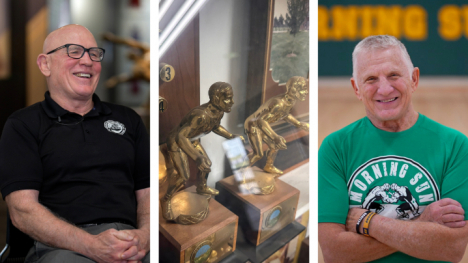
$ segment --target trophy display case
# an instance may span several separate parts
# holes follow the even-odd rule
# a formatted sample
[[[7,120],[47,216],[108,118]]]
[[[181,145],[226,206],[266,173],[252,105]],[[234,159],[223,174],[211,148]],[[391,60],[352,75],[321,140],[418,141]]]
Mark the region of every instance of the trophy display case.
[[[181,12],[184,1],[174,1],[166,12],[163,0],[159,4],[165,15],[160,19],[159,96],[159,141],[166,167],[165,176],[160,177],[159,253],[161,262],[207,263],[222,262],[264,262],[303,232],[306,227],[294,220],[308,209],[309,113],[308,19],[304,15],[292,14],[287,0],[208,1],[203,4],[198,0],[185,12],[195,14],[175,38],[165,37],[174,24],[170,20]],[[245,154],[226,157],[224,142],[238,140]],[[200,202],[186,198],[179,202],[185,194],[206,200],[206,208],[194,209]],[[302,22],[295,27],[286,24],[285,15],[299,17]],[[253,177],[246,178],[237,167],[252,169]],[[239,188],[240,184],[256,186],[257,191],[246,192]],[[297,1],[302,10],[308,14],[308,1]],[[296,177],[296,180],[281,180],[285,177]],[[294,176],[297,169],[301,170],[299,177]],[[172,44],[165,45],[171,39],[175,39]],[[190,12],[196,5],[197,11]],[[285,20],[279,23],[280,16]]]

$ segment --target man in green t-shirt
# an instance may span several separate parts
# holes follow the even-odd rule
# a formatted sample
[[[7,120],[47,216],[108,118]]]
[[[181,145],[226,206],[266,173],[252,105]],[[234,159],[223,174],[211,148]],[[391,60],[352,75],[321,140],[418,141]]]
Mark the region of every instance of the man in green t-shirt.
[[[323,141],[319,151],[319,242],[326,262],[445,262],[457,262],[462,259],[468,240],[468,216],[464,214],[468,207],[468,138],[459,132],[438,123],[415,111],[412,104],[412,94],[419,84],[419,69],[413,65],[404,45],[393,36],[371,36],[361,41],[355,48],[353,54],[353,75],[351,83],[357,98],[364,103],[367,116],[330,135]]]

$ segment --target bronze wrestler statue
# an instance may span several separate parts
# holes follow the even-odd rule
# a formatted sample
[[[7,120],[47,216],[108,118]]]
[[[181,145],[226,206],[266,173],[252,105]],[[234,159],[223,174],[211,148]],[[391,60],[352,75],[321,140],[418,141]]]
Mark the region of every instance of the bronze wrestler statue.
[[[262,169],[266,172],[276,174],[282,174],[284,173],[273,165],[274,161],[279,150],[286,149],[286,143],[285,139],[274,132],[270,125],[280,120],[284,120],[303,130],[308,131],[310,127],[308,123],[297,121],[289,112],[298,100],[304,101],[308,95],[308,86],[305,78],[296,76],[289,79],[286,85],[287,92],[283,94],[271,98],[265,103],[253,114],[247,118],[244,124],[245,132],[248,136],[249,141],[253,151],[248,154],[251,166],[264,156],[262,148],[262,141],[266,143],[269,148],[266,152],[267,157],[266,166]]]
[[[218,191],[207,186],[207,178],[212,164],[205,151],[200,143],[200,138],[212,131],[217,134],[227,139],[231,139],[237,136],[244,140],[243,136],[234,135],[230,133],[223,127],[220,124],[225,112],[230,112],[233,104],[233,91],[230,84],[223,82],[216,82],[209,88],[209,102],[194,108],[182,119],[181,123],[170,132],[167,143],[169,156],[177,172],[169,175],[169,184],[166,194],[161,200],[161,204],[163,211],[163,217],[167,220],[175,220],[171,212],[171,199],[175,193],[179,191],[184,186],[190,175],[189,169],[188,156],[195,161],[199,170],[197,175],[196,192],[203,195],[218,195]]]
[[[134,64],[130,73],[123,73],[112,77],[107,80],[105,84],[107,88],[114,88],[117,84],[134,80],[138,80],[141,79],[150,82],[150,47],[146,44],[135,40],[130,38],[124,38],[116,36],[110,32],[103,34],[103,38],[108,41],[118,44],[126,45],[130,47],[140,51],[130,51],[128,55],[129,59],[134,61]]]

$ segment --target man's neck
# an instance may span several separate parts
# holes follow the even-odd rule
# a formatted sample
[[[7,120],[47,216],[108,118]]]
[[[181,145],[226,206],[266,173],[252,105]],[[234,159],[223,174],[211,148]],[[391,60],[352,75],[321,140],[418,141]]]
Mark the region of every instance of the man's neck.
[[[72,112],[80,115],[83,116],[89,112],[94,107],[94,103],[92,99],[92,96],[89,98],[81,100],[79,99],[71,99],[60,96],[54,93],[50,93],[51,98],[60,106],[64,109],[70,112]]]
[[[417,121],[420,114],[413,110],[411,110],[406,116],[398,120],[384,121],[380,121],[373,119],[368,113],[367,115],[370,120],[375,127],[382,130],[390,132],[399,132],[410,129]]]

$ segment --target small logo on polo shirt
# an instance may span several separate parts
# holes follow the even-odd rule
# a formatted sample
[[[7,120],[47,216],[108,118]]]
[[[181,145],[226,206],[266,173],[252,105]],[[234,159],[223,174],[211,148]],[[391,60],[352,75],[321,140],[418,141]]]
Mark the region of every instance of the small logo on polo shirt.
[[[104,127],[110,132],[111,132],[122,135],[125,133],[126,129],[124,125],[124,124],[121,123],[116,121],[110,120],[109,120],[104,123]]]

